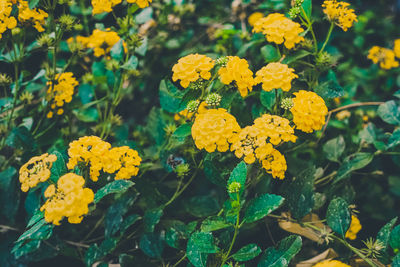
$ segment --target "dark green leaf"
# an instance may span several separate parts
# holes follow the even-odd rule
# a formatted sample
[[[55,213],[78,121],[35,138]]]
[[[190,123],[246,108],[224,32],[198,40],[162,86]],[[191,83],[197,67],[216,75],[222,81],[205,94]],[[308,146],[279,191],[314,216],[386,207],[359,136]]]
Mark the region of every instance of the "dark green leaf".
[[[389,242],[390,236],[390,234],[397,220],[397,217],[391,220],[391,221],[381,228],[377,235],[377,236],[376,240],[382,243],[383,246],[384,244],[384,250],[386,250]]]
[[[359,152],[346,157],[339,169],[337,173],[337,175],[334,181],[334,183],[336,183],[346,178],[348,174],[356,170],[364,168],[366,166],[373,160],[374,154],[370,153],[363,152]]]
[[[175,131],[172,136],[178,138],[183,138],[188,136],[191,135],[191,131],[192,123],[188,123],[186,124],[180,125]]]
[[[389,243],[391,247],[395,250],[399,250],[400,248],[400,225],[396,225],[398,226],[394,227],[390,234],[390,236]]]
[[[163,252],[164,246],[162,238],[160,234],[158,233],[147,233],[143,234],[140,240],[139,246],[142,251],[148,256],[152,258],[161,258],[161,256]]]
[[[259,220],[263,218],[273,211],[277,209],[283,202],[284,198],[280,196],[272,194],[266,194],[259,196],[256,198],[251,200],[248,207],[247,207],[244,218],[248,224],[249,223]]]
[[[176,113],[185,109],[186,107],[181,101],[183,96],[182,94],[170,81],[162,80],[159,87],[159,92],[160,104],[162,108],[166,111],[173,113]]]
[[[323,150],[325,154],[327,159],[336,162],[340,162],[339,160],[345,149],[345,143],[344,139],[342,135],[339,135],[339,136],[326,142],[323,147]]]
[[[241,186],[239,191],[239,195],[240,195],[244,192],[246,180],[247,172],[247,165],[242,161],[235,167],[231,173],[227,184],[227,188],[229,188],[229,185],[234,182],[236,182],[240,183]],[[236,193],[230,193],[228,192],[230,197],[234,199],[236,199]]]
[[[112,48],[111,47],[110,53],[111,57],[116,60],[118,61],[122,60],[124,55],[124,50],[123,41],[121,38],[117,43],[116,42]]]
[[[339,197],[332,200],[329,205],[328,208],[326,217],[327,223],[332,230],[342,236],[344,236],[348,229],[350,225],[351,221],[351,216],[350,212],[348,208],[348,203],[343,199]]]
[[[20,189],[17,187],[21,186],[18,184],[17,171],[14,167],[9,167],[0,173],[0,206],[1,204],[0,214],[6,218],[11,222],[14,221],[14,218],[17,212],[20,199],[20,195],[19,193]]]
[[[138,195],[130,192],[127,192],[117,199],[107,210],[105,217],[104,225],[105,231],[105,236],[110,237],[116,233],[120,228],[122,224],[124,215],[131,206],[132,206]]]
[[[320,84],[315,88],[315,92],[319,95],[325,99],[340,97],[344,95],[344,90],[339,84],[337,80],[336,73],[331,70],[330,69],[327,76],[323,78]]]
[[[135,56],[131,56],[127,62],[121,66],[122,69],[129,70],[136,70],[138,65],[138,58]]]
[[[273,247],[268,248],[264,253],[261,258],[257,266],[260,267],[284,267],[288,266],[292,258],[300,251],[302,244],[302,240],[300,236],[292,235],[280,241],[277,250]]]
[[[27,227],[28,228],[35,224],[39,221],[44,218],[44,213],[42,211],[38,210],[31,218],[28,222]]]
[[[392,264],[389,266],[395,267],[399,267],[400,265],[400,254],[397,254],[394,258]]]
[[[226,181],[222,176],[220,173],[220,172],[216,167],[211,160],[205,160],[204,163],[204,169],[205,177],[211,181],[213,183],[220,186],[225,187],[226,185]]]
[[[77,109],[73,110],[73,114],[77,117],[77,119],[83,122],[94,122],[98,120],[99,116],[98,111],[96,108],[92,107],[91,108],[83,109]]]
[[[384,121],[390,124],[399,125],[400,125],[400,108],[396,103],[395,101],[391,100],[380,105],[377,112],[378,114],[382,119]]]
[[[38,5],[39,1],[40,0],[30,0],[28,1],[29,5],[28,4],[29,8],[29,9],[33,9]]]
[[[122,193],[126,191],[129,188],[135,184],[132,181],[128,180],[116,180],[112,182],[107,184],[103,187],[97,191],[94,197],[94,204],[98,203],[101,199],[107,195],[115,193]]]
[[[41,242],[41,240],[32,240],[30,241],[25,243],[21,243],[21,246],[17,247],[19,248],[15,250],[13,249],[12,253],[13,253],[16,259],[17,259],[23,256],[39,249]]]
[[[314,199],[314,183],[316,170],[314,165],[304,170],[291,181],[287,180],[285,184],[284,196],[293,217],[299,220],[312,211],[315,202]]]
[[[123,219],[120,229],[122,235],[125,231],[132,225],[136,222],[142,218],[140,216],[136,214],[132,214]]]
[[[30,228],[23,233],[18,239],[17,242],[23,241],[29,239],[45,240],[49,238],[51,236],[54,225],[50,224],[46,224],[48,223],[43,219],[34,224],[31,228]]]
[[[280,57],[278,52],[274,46],[270,45],[266,45],[262,47],[261,48],[261,54],[264,56],[265,62],[270,63],[268,62],[273,62],[279,60]]]
[[[307,56],[311,54],[311,52],[304,50],[300,50],[296,52],[285,57],[282,61],[283,64],[289,64],[297,60]]]
[[[389,139],[387,147],[387,149],[389,149],[399,145],[400,143],[400,128],[399,128],[394,131],[393,132]]]
[[[161,209],[157,209],[155,210],[149,210],[145,212],[143,219],[144,227],[144,231],[147,232],[153,232],[155,227],[158,223],[159,222],[161,217],[163,214],[163,210]]]
[[[110,252],[114,250],[117,244],[117,240],[113,238],[107,238],[102,242],[100,246],[96,244],[91,245],[85,254],[85,262],[87,266],[92,266],[96,261],[100,260],[104,257]]]
[[[261,90],[260,94],[260,98],[261,104],[269,110],[271,111],[274,105],[275,105],[276,97],[276,92],[277,91],[273,90],[269,92],[262,90]],[[281,90],[278,91],[281,92]]]
[[[232,256],[234,260],[241,262],[250,260],[256,257],[261,253],[261,249],[255,244],[249,244],[243,247],[238,251],[234,254]]]
[[[191,235],[189,241],[187,242],[194,244],[199,252],[202,253],[210,254],[217,253],[219,249],[218,248],[214,243],[214,240],[212,234],[208,232],[196,232]]]
[[[232,225],[230,223],[225,221],[224,218],[216,216],[213,217],[210,217],[206,219],[202,222],[201,229],[202,232],[210,232],[226,228]]]
[[[209,195],[205,195],[207,196],[198,196],[190,198],[189,200],[185,202],[185,207],[187,211],[188,212],[194,216],[199,217],[209,216],[214,214],[218,212],[220,206],[217,200],[213,197]]]
[[[11,147],[17,149],[27,150],[30,151],[34,150],[37,146],[37,145],[32,135],[28,130],[26,127],[16,127],[18,128],[13,128],[6,140],[6,144]]]
[[[63,154],[57,151],[50,153],[54,155],[58,158],[57,159],[53,164],[51,170],[50,180],[55,183],[59,180],[58,179],[68,171],[66,166],[66,162],[65,158]]]
[[[301,6],[305,13],[309,20],[310,18],[311,20],[312,8],[312,0],[304,0]]]

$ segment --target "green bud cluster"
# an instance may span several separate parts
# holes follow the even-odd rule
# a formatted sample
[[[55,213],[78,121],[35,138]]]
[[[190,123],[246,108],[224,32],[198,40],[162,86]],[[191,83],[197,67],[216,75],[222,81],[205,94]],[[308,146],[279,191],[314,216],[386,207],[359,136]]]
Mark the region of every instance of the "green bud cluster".
[[[304,0],[293,0],[292,3],[292,7],[289,11],[289,15],[291,19],[295,19],[301,12],[301,6]]]
[[[1,73],[0,76],[0,86],[7,86],[11,84],[12,80],[7,74],[5,74]]]
[[[284,98],[283,100],[282,98],[281,104],[281,108],[286,109],[284,110],[288,110],[292,108],[294,104],[293,105],[293,101],[292,98]]]
[[[212,93],[210,94],[206,97],[205,102],[208,106],[212,106],[214,107],[219,106],[220,102],[221,102],[222,98],[219,94],[215,93]]]
[[[236,193],[239,192],[240,188],[241,190],[241,184],[238,182],[231,182],[233,183],[229,184],[228,188],[228,192],[232,194],[232,193]]]
[[[197,111],[198,108],[200,104],[200,101],[198,100],[194,100],[190,101],[187,105],[187,110],[192,113]]]
[[[188,174],[190,170],[190,168],[189,164],[185,163],[184,164],[180,164],[177,166],[176,166],[175,170],[174,170],[178,177],[182,178]]]
[[[69,31],[72,29],[73,29],[75,22],[75,18],[73,16],[69,15],[62,15],[59,19],[61,26],[64,30]]]
[[[229,60],[228,57],[224,56],[225,57],[221,57],[217,59],[216,60],[216,64],[221,66],[223,67],[227,65],[225,64],[227,64]]]

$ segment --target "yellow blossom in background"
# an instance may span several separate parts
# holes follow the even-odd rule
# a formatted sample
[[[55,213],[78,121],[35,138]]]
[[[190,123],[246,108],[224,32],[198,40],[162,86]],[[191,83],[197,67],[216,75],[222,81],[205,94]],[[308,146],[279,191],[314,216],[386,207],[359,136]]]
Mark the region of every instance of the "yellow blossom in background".
[[[74,141],[69,144],[68,154],[70,158],[67,164],[68,169],[72,169],[80,163],[82,163],[89,167],[90,167],[90,179],[96,182],[100,174],[100,170],[105,166],[109,164],[107,161],[112,160],[105,156],[108,154],[111,145],[109,143],[102,140],[98,137],[94,136],[86,136]]]
[[[29,6],[28,1],[20,0],[18,2],[18,10],[19,8],[18,15],[18,20],[23,23],[29,21],[33,23],[33,26],[37,31],[42,32],[44,31],[43,25],[45,24],[45,20],[48,16],[48,14],[44,11],[40,9],[36,8],[34,9],[30,9]]]
[[[112,174],[117,171],[115,176],[115,180],[124,179],[129,179],[133,176],[135,176],[138,174],[139,168],[138,168],[142,160],[137,151],[132,149],[127,146],[117,147],[110,149],[108,153],[104,156],[109,158],[110,160],[106,161],[106,165],[102,166],[104,171]]]
[[[88,206],[94,199],[94,194],[92,190],[88,188],[84,188],[85,181],[83,177],[73,173],[67,173],[59,178],[57,185],[57,189],[54,184],[49,186],[46,190],[44,194],[47,199],[44,205],[39,209],[44,212],[44,217],[47,222],[52,223],[56,225],[60,225],[60,221],[65,217],[69,218],[67,222],[76,224],[81,222],[83,218],[82,216],[89,212]]]
[[[253,28],[253,32],[259,32],[265,35],[268,42],[272,42],[278,44],[284,43],[286,48],[291,49],[298,43],[304,41],[304,37],[300,36],[300,33],[304,32],[299,23],[294,22],[282,14],[278,13],[272,13],[266,17],[258,19],[255,23]]]
[[[327,16],[330,21],[334,22],[345,31],[346,31],[352,26],[354,22],[357,22],[357,17],[354,10],[349,8],[350,4],[346,2],[341,1],[339,2],[335,0],[325,0],[322,6],[324,8],[323,11]]]
[[[197,115],[191,130],[192,136],[196,146],[199,149],[203,149],[210,153],[215,151],[216,149],[221,152],[226,152],[229,148],[229,144],[233,142],[233,139],[238,132],[240,131],[240,127],[237,122],[235,117],[228,113],[225,109],[220,108],[218,109],[209,109],[202,112]]]
[[[399,58],[400,58],[400,39],[396,39],[394,42],[394,52],[396,57]]]
[[[315,130],[320,130],[325,123],[325,117],[328,112],[328,110],[323,99],[315,93],[308,91],[301,90],[298,92],[294,93],[295,97],[293,100],[293,106],[290,111],[292,112],[293,116],[293,121],[295,124],[297,129],[307,133],[311,133]]]
[[[291,88],[291,83],[293,79],[298,78],[298,75],[294,74],[294,69],[290,68],[285,64],[277,62],[273,62],[265,66],[256,72],[255,83],[256,84],[262,83],[262,89],[268,92],[274,89],[281,89],[284,91],[289,91]]]
[[[210,80],[211,76],[210,70],[214,67],[214,60],[204,55],[196,54],[191,54],[184,57],[180,58],[176,64],[172,67],[173,74],[172,78],[174,82],[180,80],[181,87],[187,88],[191,82],[194,82],[201,78],[205,80]]]
[[[92,13],[93,15],[98,14],[105,12],[111,12],[113,7],[118,4],[122,2],[122,0],[93,0],[91,1],[93,8]]]
[[[351,267],[351,266],[336,260],[326,260],[321,262],[320,262],[314,265],[313,267]]]
[[[128,3],[136,3],[140,8],[144,8],[149,6],[149,2],[150,3],[153,1],[151,0],[127,0]]]
[[[47,98],[50,103],[53,110],[58,109],[56,114],[60,115],[64,112],[61,108],[64,104],[72,101],[72,97],[74,93],[74,90],[79,83],[74,76],[72,72],[64,72],[66,73],[57,74],[55,78],[55,84],[51,81],[48,82]],[[53,116],[53,112],[51,110],[47,115],[48,118],[51,118]]]
[[[251,92],[254,84],[253,73],[249,68],[247,60],[240,58],[236,56],[229,56],[228,61],[225,66],[221,67],[218,72],[221,82],[228,85],[234,82],[238,89],[242,97],[247,96],[249,90]]]
[[[273,150],[263,161],[262,159],[262,167],[275,178],[284,179],[286,170],[287,170],[287,164],[285,158],[278,150],[274,149]]]
[[[357,217],[358,216],[352,215],[351,222],[350,226],[345,235],[345,237],[351,240],[355,240],[357,236],[357,234],[362,228],[360,221]]]
[[[12,29],[16,27],[17,26],[17,22],[15,18],[11,16],[13,2],[9,0],[0,0],[0,38],[2,38],[2,34],[8,29]]]
[[[269,138],[268,141],[274,145],[278,145],[284,142],[296,142],[297,138],[294,134],[294,129],[290,125],[290,121],[285,118],[276,115],[264,114],[264,115],[254,120],[254,124],[265,136]]]
[[[264,17],[264,14],[260,12],[255,12],[251,14],[248,18],[248,23],[252,26],[254,26],[256,22],[260,19]]]
[[[57,160],[56,156],[51,154],[45,153],[44,155],[38,156],[33,157],[20,168],[19,173],[19,180],[21,183],[21,191],[26,192],[31,188],[35,187],[38,183],[43,182],[49,179],[51,173],[50,171],[53,163]]]
[[[373,46],[369,51],[368,58],[372,60],[374,64],[379,64],[382,69],[386,69],[386,70],[397,67],[399,66],[399,62],[395,60],[395,54],[393,50],[377,46]]]

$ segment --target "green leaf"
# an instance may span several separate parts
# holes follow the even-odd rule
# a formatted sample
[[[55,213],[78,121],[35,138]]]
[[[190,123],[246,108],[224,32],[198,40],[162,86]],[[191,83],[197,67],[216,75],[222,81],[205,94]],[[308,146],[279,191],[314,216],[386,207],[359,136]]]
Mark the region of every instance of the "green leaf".
[[[270,194],[264,194],[254,199],[250,201],[245,213],[244,220],[248,223],[250,223],[259,220],[263,218],[273,211],[277,209],[283,202],[284,198],[278,195]]]
[[[33,9],[38,5],[39,1],[40,0],[29,0],[28,3],[28,5],[29,9]]]
[[[306,15],[309,19],[311,18],[312,10],[312,0],[304,0],[301,6],[304,10]]]
[[[85,105],[89,103],[93,100],[94,95],[94,91],[93,87],[89,84],[85,84],[87,83],[79,85],[78,94],[82,103],[83,104]]]
[[[206,219],[202,222],[201,229],[202,232],[210,232],[226,228],[232,225],[230,223],[225,221],[224,218],[218,216],[214,216]]]
[[[14,255],[16,259],[17,259],[23,256],[39,249],[41,242],[41,240],[31,240],[31,241],[24,243],[17,243],[17,245],[21,245],[16,249],[11,251]]]
[[[264,56],[265,62],[270,63],[268,62],[273,62],[279,60],[280,57],[278,52],[274,46],[270,45],[266,45],[262,47],[261,48],[261,54]]]
[[[92,107],[91,108],[83,109],[75,109],[72,111],[74,115],[75,115],[77,119],[83,122],[95,122],[98,120],[99,116],[98,111],[96,108]]]
[[[380,105],[377,112],[379,116],[380,116],[382,120],[390,124],[396,125],[400,125],[400,108],[393,99]]]
[[[26,127],[16,127],[18,128],[13,128],[6,140],[6,145],[7,145],[13,148],[18,149],[30,151],[34,150],[37,146],[36,142],[34,138],[31,133],[30,133]]]
[[[389,266],[396,267],[400,266],[400,254],[397,254],[394,258],[392,264]]]
[[[343,199],[339,197],[332,200],[329,205],[328,208],[326,217],[327,223],[332,230],[342,236],[345,236],[346,231],[348,230],[351,222],[351,216],[350,212],[348,208],[348,203]]]
[[[260,100],[261,104],[269,110],[272,111],[273,106],[275,105],[276,99],[276,92],[277,91],[273,90],[269,92],[262,90],[261,89],[260,96]],[[278,95],[282,92],[279,88],[278,92],[280,93]]]
[[[162,108],[166,111],[173,113],[176,113],[185,109],[186,107],[182,102],[182,96],[183,98],[182,92],[178,91],[178,90],[170,81],[162,80],[159,87],[159,94],[160,104]]]
[[[211,233],[201,232],[196,232],[191,235],[187,245],[186,253],[189,260],[195,267],[200,267],[206,266],[207,258],[207,254],[212,254],[218,252],[218,248],[214,243],[213,237]]]
[[[113,238],[107,238],[102,242],[100,246],[96,244],[91,245],[85,254],[85,260],[86,266],[92,266],[96,261],[100,260],[104,257],[109,253],[115,249],[118,240]]]
[[[35,224],[39,221],[43,219],[44,217],[44,213],[42,211],[38,210],[30,219],[28,222],[27,227],[28,228]]]
[[[161,258],[161,256],[163,252],[164,246],[162,238],[160,234],[156,233],[147,233],[143,234],[140,240],[139,246],[142,251],[148,256],[152,258]]]
[[[297,60],[307,56],[311,54],[311,52],[304,50],[300,50],[296,52],[285,57],[282,61],[283,64],[289,64]]]
[[[133,214],[128,216],[124,219],[123,220],[121,224],[120,230],[121,234],[125,234],[123,233],[132,225],[136,222],[141,219],[141,218],[142,217],[137,214]]]
[[[58,158],[57,159],[53,164],[51,170],[51,174],[49,179],[55,183],[56,183],[61,176],[67,173],[66,161],[64,155],[61,153],[57,151],[50,153],[54,155]]]
[[[218,203],[217,199],[212,196],[208,195],[204,195],[206,196],[196,196],[191,198],[185,202],[185,208],[187,212],[194,216],[199,217],[209,216],[214,214],[218,212],[220,207],[219,203]]]
[[[103,187],[97,191],[94,197],[94,204],[98,203],[101,199],[107,195],[115,193],[122,193],[126,191],[129,188],[135,184],[132,181],[128,180],[116,180],[112,182],[107,184]]]
[[[116,233],[120,228],[122,224],[124,215],[133,204],[135,201],[138,195],[130,192],[126,192],[126,193],[122,195],[107,209],[104,222],[105,234],[106,237],[110,237]]]
[[[172,136],[176,138],[184,138],[190,135],[191,135],[191,131],[192,123],[187,123],[179,126],[175,131]]]
[[[400,128],[399,128],[395,130],[394,130],[392,134],[389,139],[387,147],[387,149],[389,149],[399,145],[400,143]]]
[[[149,210],[145,212],[143,219],[144,227],[144,231],[147,232],[153,232],[156,225],[157,225],[161,218],[163,214],[163,210],[161,209],[157,209],[153,210]]]
[[[234,254],[232,256],[234,260],[241,262],[250,260],[256,257],[261,253],[261,249],[255,244],[249,244],[243,247],[238,251]]]
[[[376,240],[382,243],[383,246],[384,244],[384,250],[387,250],[387,247],[389,242],[390,236],[390,234],[398,218],[396,216],[395,218],[381,228],[377,235]]]
[[[290,210],[294,218],[299,219],[303,218],[306,215],[311,212],[314,206],[314,183],[316,170],[314,165],[306,169],[301,172],[291,181],[287,180],[285,184],[284,196]]]
[[[9,167],[0,173],[0,203],[1,207],[0,212],[0,217],[5,216],[2,218],[7,218],[11,222],[13,222],[18,209],[20,198],[20,189],[17,187],[21,186],[16,184],[20,182],[18,182],[17,171],[14,167]]]
[[[30,228],[23,233],[18,239],[17,242],[20,242],[28,239],[45,240],[49,238],[51,236],[54,225],[52,224],[47,224],[47,222],[43,219],[34,224],[31,228]]]
[[[343,153],[345,149],[345,143],[344,139],[342,135],[339,135],[339,136],[326,142],[323,146],[323,150],[328,160],[340,163],[340,157]]]
[[[129,70],[136,70],[138,65],[138,58],[135,56],[131,56],[128,61],[121,66],[122,69]]]
[[[327,76],[323,78],[319,85],[315,88],[315,92],[319,95],[325,99],[340,97],[344,95],[344,90],[339,84],[337,80],[336,73],[331,70],[330,69]]]
[[[359,133],[359,135],[360,139],[365,141],[365,142],[369,144],[373,144],[376,140],[376,135],[375,128],[374,124],[370,123],[368,123],[368,125],[362,129]]]
[[[224,187],[226,186],[226,181],[222,176],[219,171],[211,160],[205,160],[204,163],[204,171],[205,177],[211,181],[214,184]]]
[[[207,267],[207,262],[208,254],[200,252],[198,247],[196,245],[192,239],[189,239],[188,243],[187,244],[186,253],[187,257],[191,264],[192,264],[196,267]]]
[[[370,153],[363,152],[359,152],[346,157],[339,169],[337,173],[337,175],[334,181],[334,183],[336,183],[348,177],[347,176],[347,175],[356,170],[364,168],[366,166],[373,160],[374,154]]]
[[[233,170],[230,175],[227,185],[227,188],[229,188],[229,185],[234,182],[236,182],[240,183],[241,187],[239,191],[239,195],[242,195],[243,191],[244,192],[246,180],[247,172],[247,166],[244,161],[241,161]],[[234,193],[232,194],[228,192],[229,196],[233,199],[236,199],[236,193]]]
[[[395,250],[399,250],[400,248],[400,225],[396,225],[398,226],[394,227],[390,234],[390,236],[389,243],[391,247]]]
[[[121,39],[116,43],[114,44],[110,51],[110,54],[112,58],[118,61],[122,60],[124,55],[124,51],[123,40]]]
[[[300,251],[302,244],[302,240],[300,236],[291,235],[284,239],[280,241],[277,250],[273,247],[268,248],[264,253],[261,258],[257,266],[260,267],[284,267],[288,266],[292,258]]]

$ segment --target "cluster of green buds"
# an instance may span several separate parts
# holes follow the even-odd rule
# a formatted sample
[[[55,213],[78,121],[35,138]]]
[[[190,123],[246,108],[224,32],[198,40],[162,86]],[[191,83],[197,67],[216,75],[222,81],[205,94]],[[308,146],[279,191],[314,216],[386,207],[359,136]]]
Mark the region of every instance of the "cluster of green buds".
[[[216,59],[215,63],[216,61],[216,65],[218,65],[222,67],[225,67],[229,60],[230,59],[226,56],[222,57],[218,57],[220,58]]]
[[[241,188],[241,184],[238,182],[231,182],[233,183],[229,184],[228,189],[228,191],[230,194],[237,193],[239,192]]]
[[[38,37],[37,42],[39,46],[44,47],[49,47],[53,45],[55,40],[54,39],[50,34],[42,34],[42,35]]]
[[[7,86],[11,84],[12,83],[12,79],[6,74],[1,73],[0,76],[0,86]]]
[[[332,55],[327,52],[324,51],[324,52],[318,54],[318,55],[316,58],[316,64],[317,68],[323,71],[332,68],[330,67],[336,63]]]
[[[120,65],[118,61],[114,59],[109,59],[111,60],[107,60],[105,65],[106,69],[114,72],[115,71],[119,69],[120,67]]]
[[[289,11],[289,14],[290,18],[294,19],[295,18],[301,13],[301,6],[304,0],[292,0],[292,4],[291,2],[292,7]]]
[[[137,34],[129,34],[128,38],[125,40],[127,44],[129,52],[130,51],[134,51],[139,47],[142,45],[143,41],[142,37],[141,37]]]
[[[185,163],[177,165],[175,169],[174,170],[178,177],[181,178],[185,177],[189,172],[190,171],[190,167],[189,164]]]
[[[69,31],[73,29],[74,27],[75,22],[75,18],[74,17],[70,15],[65,15],[64,13],[59,19],[60,24],[62,28],[66,31]]]
[[[367,257],[376,258],[380,256],[381,251],[386,247],[384,245],[381,241],[377,240],[372,239],[374,238],[369,238],[365,241],[363,241],[363,242],[366,247],[367,248],[362,249],[362,251]]]
[[[196,90],[202,90],[204,88],[205,84],[206,84],[204,79],[200,78],[197,81],[190,83],[190,88]]]
[[[176,123],[170,123],[166,125],[164,129],[165,132],[167,136],[170,136],[176,131],[177,127],[175,124]]]
[[[294,104],[292,98],[285,98],[281,100],[281,108],[286,110],[290,110],[293,106]]]
[[[188,112],[192,113],[196,112],[200,104],[200,101],[198,100],[193,100],[189,102],[188,103],[186,108]]]
[[[215,93],[213,93],[209,94],[205,99],[205,103],[207,104],[207,106],[215,107],[219,106],[220,102],[221,102],[222,98],[219,94]]]
[[[31,104],[34,97],[32,93],[27,91],[25,91],[20,95],[19,99],[20,101],[25,102],[28,104]]]

